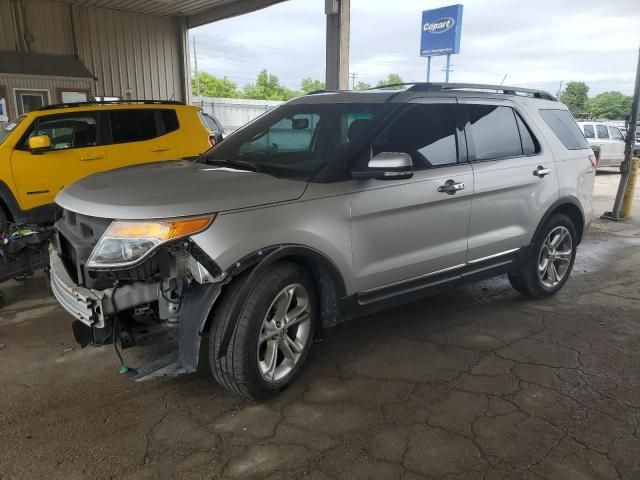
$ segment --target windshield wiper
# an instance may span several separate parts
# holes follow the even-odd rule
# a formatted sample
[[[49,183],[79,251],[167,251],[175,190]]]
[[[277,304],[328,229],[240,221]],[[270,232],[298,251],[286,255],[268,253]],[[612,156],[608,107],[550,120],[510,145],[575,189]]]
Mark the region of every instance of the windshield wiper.
[[[230,166],[230,167],[242,170],[247,170],[255,172],[259,172],[259,167],[255,164],[247,161],[232,159],[224,159],[220,160],[212,159],[211,160],[204,158],[205,163],[213,165],[217,165]]]

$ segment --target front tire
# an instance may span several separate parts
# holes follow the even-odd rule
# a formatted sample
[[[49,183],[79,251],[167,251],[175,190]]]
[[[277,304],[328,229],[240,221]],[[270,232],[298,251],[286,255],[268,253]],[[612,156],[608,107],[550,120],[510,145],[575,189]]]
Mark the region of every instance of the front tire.
[[[555,214],[550,217],[539,232],[534,240],[531,251],[520,270],[511,273],[509,277],[512,284],[516,290],[525,295],[535,298],[544,298],[555,294],[562,288],[570,276],[575,259],[577,243],[577,235],[575,227],[570,218],[563,214]]]
[[[209,344],[209,360],[213,375],[221,385],[252,400],[263,400],[273,397],[296,378],[307,358],[314,336],[317,318],[317,296],[314,282],[303,267],[289,262],[282,262],[274,265],[255,279],[237,318],[232,318],[231,308],[248,278],[247,274],[229,286],[214,314]],[[217,358],[223,332],[227,324],[234,325],[233,335],[226,352],[221,358]]]

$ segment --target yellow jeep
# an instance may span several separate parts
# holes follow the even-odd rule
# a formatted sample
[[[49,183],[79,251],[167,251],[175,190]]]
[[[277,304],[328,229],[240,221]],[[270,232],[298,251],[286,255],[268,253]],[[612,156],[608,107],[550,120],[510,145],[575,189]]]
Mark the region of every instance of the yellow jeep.
[[[45,223],[53,221],[55,208],[53,204],[55,196],[62,188],[90,174],[135,164],[194,157],[209,149],[215,142],[215,136],[206,125],[199,108],[175,102],[161,101],[124,101],[118,102],[54,105],[30,112],[0,130],[0,225],[4,225],[7,220],[18,223]]]

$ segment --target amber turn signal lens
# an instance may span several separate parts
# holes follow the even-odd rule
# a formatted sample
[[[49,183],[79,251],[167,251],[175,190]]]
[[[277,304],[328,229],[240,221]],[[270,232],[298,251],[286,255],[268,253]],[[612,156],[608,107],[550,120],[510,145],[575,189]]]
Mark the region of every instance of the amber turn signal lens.
[[[206,229],[212,222],[215,217],[203,217],[146,222],[124,221],[116,221],[112,223],[103,236],[113,238],[137,238],[156,239],[162,241],[166,241],[197,233]]]

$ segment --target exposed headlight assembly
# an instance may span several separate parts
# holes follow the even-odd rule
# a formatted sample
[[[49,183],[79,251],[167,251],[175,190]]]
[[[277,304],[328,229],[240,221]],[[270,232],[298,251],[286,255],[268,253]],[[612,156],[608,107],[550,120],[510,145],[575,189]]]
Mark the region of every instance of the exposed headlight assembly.
[[[150,221],[113,221],[104,233],[95,247],[89,259],[87,266],[91,268],[108,268],[127,267],[139,262],[149,255],[158,247],[174,240],[201,232],[209,227],[216,216]]]

